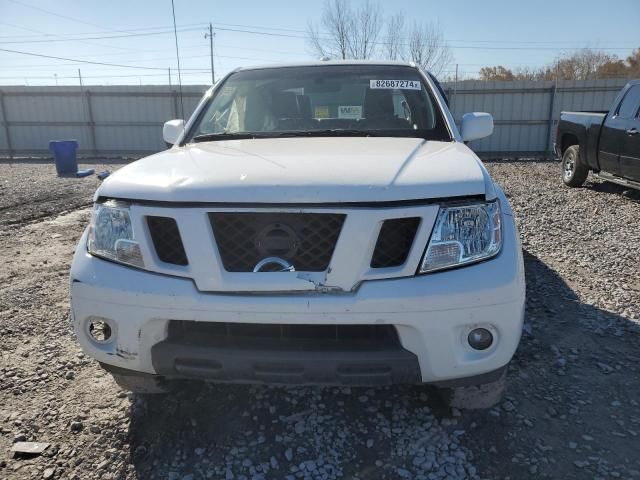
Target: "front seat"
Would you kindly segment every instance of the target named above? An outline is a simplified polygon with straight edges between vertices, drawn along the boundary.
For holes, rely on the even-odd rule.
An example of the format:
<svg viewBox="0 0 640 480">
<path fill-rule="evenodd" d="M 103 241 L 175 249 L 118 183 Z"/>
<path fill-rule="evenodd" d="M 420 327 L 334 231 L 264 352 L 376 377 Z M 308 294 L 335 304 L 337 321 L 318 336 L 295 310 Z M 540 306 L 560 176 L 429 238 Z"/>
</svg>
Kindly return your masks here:
<svg viewBox="0 0 640 480">
<path fill-rule="evenodd" d="M 364 115 L 366 120 L 366 124 L 369 128 L 382 129 L 388 129 L 409 128 L 408 122 L 395 116 L 393 97 L 392 90 L 382 89 L 367 89 L 365 96 Z"/>
</svg>

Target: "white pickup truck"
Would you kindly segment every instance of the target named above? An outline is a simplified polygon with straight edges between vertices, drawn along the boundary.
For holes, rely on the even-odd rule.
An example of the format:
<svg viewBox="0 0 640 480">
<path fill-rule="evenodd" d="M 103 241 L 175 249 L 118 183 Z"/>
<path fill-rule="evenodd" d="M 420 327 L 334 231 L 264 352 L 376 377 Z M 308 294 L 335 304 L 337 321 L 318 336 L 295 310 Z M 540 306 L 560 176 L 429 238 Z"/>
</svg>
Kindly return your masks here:
<svg viewBox="0 0 640 480">
<path fill-rule="evenodd" d="M 520 340 L 525 300 L 524 268 L 518 233 L 508 201 L 475 154 L 463 143 L 492 134 L 494 120 L 486 113 L 464 114 L 459 131 L 435 80 L 411 64 L 384 62 L 324 62 L 237 69 L 209 89 L 185 126 L 182 120 L 166 122 L 163 134 L 172 148 L 127 165 L 108 178 L 96 192 L 92 219 L 77 248 L 70 275 L 73 326 L 84 351 L 111 372 L 120 385 L 140 393 L 167 391 L 184 379 L 224 382 L 351 385 L 428 384 L 439 386 L 452 406 L 484 408 L 498 401 L 504 387 L 505 372 Z"/>
</svg>

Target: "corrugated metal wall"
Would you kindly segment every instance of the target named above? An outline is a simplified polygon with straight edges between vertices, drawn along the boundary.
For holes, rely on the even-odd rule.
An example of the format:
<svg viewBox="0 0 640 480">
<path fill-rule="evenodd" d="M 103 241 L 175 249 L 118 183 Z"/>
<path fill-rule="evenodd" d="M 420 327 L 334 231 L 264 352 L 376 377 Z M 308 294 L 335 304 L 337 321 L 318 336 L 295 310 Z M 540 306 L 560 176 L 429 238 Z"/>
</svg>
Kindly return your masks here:
<svg viewBox="0 0 640 480">
<path fill-rule="evenodd" d="M 56 139 L 77 139 L 80 145 L 79 153 L 89 155 L 140 155 L 165 149 L 160 129 L 166 120 L 181 117 L 179 96 L 175 88 L 160 86 L 65 87 L 16 87 L 0 87 L 0 155 L 35 155 L 48 154 L 48 141 Z M 465 112 L 478 111 L 490 112 L 494 117 L 495 131 L 491 137 L 472 143 L 471 147 L 483 156 L 532 156 L 549 155 L 554 140 L 555 126 L 561 110 L 607 110 L 618 92 L 627 81 L 620 79 L 584 81 L 539 82 L 535 81 L 501 82 L 468 81 L 442 84 L 447 92 L 455 119 L 458 123 Z M 206 86 L 184 86 L 183 91 L 185 117 L 190 115 L 205 90 Z"/>
<path fill-rule="evenodd" d="M 562 110 L 608 110 L 620 90 L 628 81 L 623 79 L 603 79 L 598 80 L 553 82 L 545 81 L 483 82 L 479 81 L 449 82 L 442 85 L 447 92 L 454 117 L 459 126 L 462 115 L 467 112 L 479 111 L 491 113 L 494 118 L 495 129 L 493 135 L 487 138 L 471 143 L 471 147 L 484 157 L 512 155 L 517 156 L 547 156 L 552 149 L 557 122 Z"/>
<path fill-rule="evenodd" d="M 163 123 L 169 119 L 182 117 L 179 91 L 163 86 L 151 86 L 75 87 L 1 87 L 0 95 L 0 154 L 27 155 L 48 154 L 48 140 L 63 139 L 76 139 L 79 143 L 79 153 L 90 155 L 138 155 L 161 150 L 165 148 L 161 132 Z M 203 86 L 183 86 L 184 114 L 188 117 L 192 113 L 207 87 Z"/>
</svg>

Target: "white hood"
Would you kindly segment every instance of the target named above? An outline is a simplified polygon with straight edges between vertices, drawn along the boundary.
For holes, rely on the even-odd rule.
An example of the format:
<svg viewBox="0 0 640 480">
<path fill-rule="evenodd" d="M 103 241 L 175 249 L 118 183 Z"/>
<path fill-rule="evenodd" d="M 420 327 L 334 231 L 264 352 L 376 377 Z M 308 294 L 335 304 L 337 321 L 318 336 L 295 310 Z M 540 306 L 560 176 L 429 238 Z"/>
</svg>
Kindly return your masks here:
<svg viewBox="0 0 640 480">
<path fill-rule="evenodd" d="M 200 143 L 181 148 L 174 148 L 142 159 L 122 168 L 106 179 L 95 196 L 129 199 L 180 202 L 279 203 L 331 203 L 389 201 L 481 195 L 488 193 L 485 188 L 486 172 L 474 153 L 461 143 L 429 141 L 414 138 L 339 137 L 297 138 L 234 140 Z"/>
</svg>

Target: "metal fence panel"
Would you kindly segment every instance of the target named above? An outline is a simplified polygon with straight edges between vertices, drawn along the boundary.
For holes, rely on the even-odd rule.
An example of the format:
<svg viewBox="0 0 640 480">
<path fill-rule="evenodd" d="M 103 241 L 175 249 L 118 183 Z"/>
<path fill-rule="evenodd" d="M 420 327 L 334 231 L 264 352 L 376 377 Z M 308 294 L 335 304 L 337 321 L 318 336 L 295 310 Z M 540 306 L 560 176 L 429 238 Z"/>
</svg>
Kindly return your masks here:
<svg viewBox="0 0 640 480">
<path fill-rule="evenodd" d="M 562 110 L 608 110 L 616 95 L 628 80 L 622 79 L 602 79 L 582 81 L 531 81 L 497 82 L 465 81 L 456 83 L 450 82 L 442 84 L 450 100 L 454 117 L 459 126 L 463 113 L 477 111 L 489 112 L 493 115 L 495 124 L 494 134 L 489 138 L 471 142 L 470 146 L 479 154 L 485 156 L 499 155 L 538 156 L 549 156 L 553 144 L 557 122 Z"/>
<path fill-rule="evenodd" d="M 18 155 L 27 154 L 48 154 L 48 141 L 55 139 L 77 139 L 80 145 L 79 153 L 89 155 L 128 154 L 136 155 L 163 150 L 165 146 L 161 136 L 161 127 L 166 120 L 182 117 L 180 99 L 176 87 L 147 86 L 35 87 L 15 87 L 0 88 L 0 154 Z M 554 139 L 556 123 L 562 110 L 607 110 L 619 91 L 627 83 L 623 78 L 585 81 L 535 81 L 491 82 L 469 81 L 444 83 L 457 124 L 465 112 L 482 111 L 492 113 L 495 123 L 494 135 L 471 143 L 471 147 L 482 156 L 507 155 L 530 156 L 549 155 Z M 183 99 L 185 118 L 191 115 L 207 86 L 183 86 Z"/>
<path fill-rule="evenodd" d="M 125 120 L 128 122 L 151 122 L 162 123 L 169 118 L 173 118 L 173 98 L 170 96 L 153 96 L 141 97 L 105 95 L 91 95 L 91 99 L 93 110 L 93 115 L 95 123 L 106 122 L 117 122 Z"/>
<path fill-rule="evenodd" d="M 9 130 L 11 138 L 11 142 L 14 153 L 48 153 L 49 140 L 66 140 L 73 139 L 78 141 L 79 145 L 90 145 L 90 135 L 88 127 L 76 125 L 71 126 L 57 125 L 48 125 L 46 126 L 10 126 Z"/>
<path fill-rule="evenodd" d="M 104 126 L 96 127 L 96 150 L 113 153 L 128 153 L 135 154 L 139 153 L 156 152 L 167 148 L 161 137 L 162 124 L 160 121 L 157 125 L 147 126 Z"/>
<path fill-rule="evenodd" d="M 0 91 L 0 152 L 5 151 L 9 151 L 10 149 L 7 136 L 8 126 L 5 122 L 5 107 L 4 109 L 5 102 L 5 98 L 2 91 Z"/>
<path fill-rule="evenodd" d="M 79 143 L 79 153 L 87 155 L 130 154 L 140 154 L 158 151 L 166 148 L 161 135 L 163 123 L 167 120 L 181 117 L 181 105 L 179 93 L 175 87 L 157 86 L 93 86 L 84 88 L 64 86 L 60 87 L 1 87 L 0 92 L 0 107 L 4 107 L 5 117 L 0 108 L 0 153 L 14 155 L 48 154 L 48 141 L 59 139 L 76 139 Z M 183 98 L 185 117 L 190 116 L 207 87 L 203 86 L 183 86 Z M 7 131 L 10 138 L 7 142 Z"/>
</svg>

